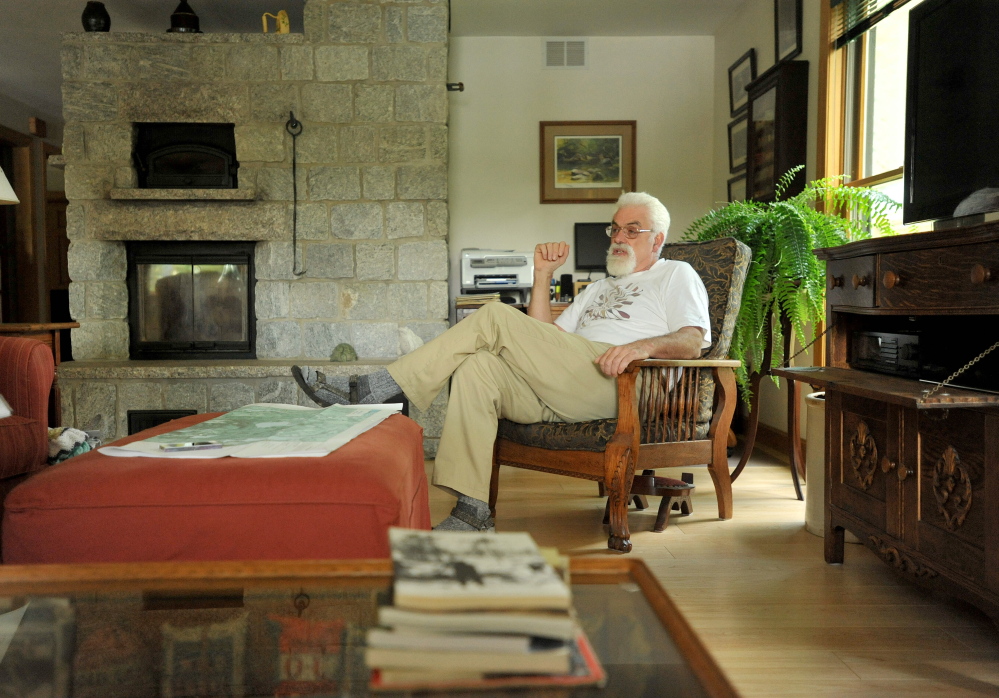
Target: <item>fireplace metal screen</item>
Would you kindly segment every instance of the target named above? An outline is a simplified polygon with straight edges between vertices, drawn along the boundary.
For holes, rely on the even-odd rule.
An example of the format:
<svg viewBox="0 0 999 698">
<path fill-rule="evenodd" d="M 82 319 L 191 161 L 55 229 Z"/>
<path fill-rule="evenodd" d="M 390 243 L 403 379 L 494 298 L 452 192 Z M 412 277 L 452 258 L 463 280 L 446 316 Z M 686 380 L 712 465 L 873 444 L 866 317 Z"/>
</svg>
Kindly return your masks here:
<svg viewBox="0 0 999 698">
<path fill-rule="evenodd" d="M 128 244 L 128 273 L 130 340 L 130 357 L 134 359 L 176 359 L 255 358 L 255 348 L 253 243 L 211 242 L 143 242 Z"/>
</svg>

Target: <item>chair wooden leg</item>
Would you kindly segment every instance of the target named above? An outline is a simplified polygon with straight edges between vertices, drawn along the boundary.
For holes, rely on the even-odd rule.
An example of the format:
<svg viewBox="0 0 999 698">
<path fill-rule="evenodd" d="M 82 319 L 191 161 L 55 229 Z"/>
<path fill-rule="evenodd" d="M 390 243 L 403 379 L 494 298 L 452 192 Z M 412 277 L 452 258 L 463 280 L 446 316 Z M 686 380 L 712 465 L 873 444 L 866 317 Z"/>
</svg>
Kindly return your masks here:
<svg viewBox="0 0 999 698">
<path fill-rule="evenodd" d="M 488 502 L 491 516 L 495 519 L 496 513 L 496 503 L 498 496 L 498 481 L 500 464 L 498 460 L 494 457 L 490 482 L 489 498 Z"/>
<path fill-rule="evenodd" d="M 623 552 L 630 552 L 632 548 L 627 516 L 627 510 L 634 471 L 635 463 L 630 446 L 623 446 L 611 444 L 606 451 L 607 463 L 604 482 L 609 498 L 608 504 L 610 519 L 610 535 L 608 541 L 608 548 Z"/>
<path fill-rule="evenodd" d="M 717 421 L 711 426 L 715 436 L 712 443 L 712 460 L 707 467 L 714 484 L 718 502 L 719 518 L 730 519 L 733 515 L 732 490 L 732 478 L 728 468 L 727 447 L 726 439 L 718 437 L 719 427 L 726 429 L 721 434 L 727 433 L 734 412 L 736 395 L 734 376 L 730 370 L 716 372 L 716 380 L 721 387 L 720 396 L 716 403 L 715 410 Z"/>
</svg>

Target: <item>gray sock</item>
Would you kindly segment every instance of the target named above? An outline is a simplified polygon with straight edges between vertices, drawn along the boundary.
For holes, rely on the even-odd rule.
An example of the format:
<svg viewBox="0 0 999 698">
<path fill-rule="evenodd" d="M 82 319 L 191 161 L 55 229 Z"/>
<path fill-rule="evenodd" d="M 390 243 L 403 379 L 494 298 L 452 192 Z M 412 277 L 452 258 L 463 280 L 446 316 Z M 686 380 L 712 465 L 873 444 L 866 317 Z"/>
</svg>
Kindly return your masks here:
<svg viewBox="0 0 999 698">
<path fill-rule="evenodd" d="M 495 532 L 495 527 L 491 517 L 488 503 L 463 495 L 459 495 L 458 500 L 450 515 L 435 527 L 434 531 L 472 531 Z"/>
<path fill-rule="evenodd" d="M 403 392 L 387 370 L 383 368 L 369 374 L 357 376 L 359 404 L 372 404 L 383 403 L 390 398 Z"/>
<path fill-rule="evenodd" d="M 335 404 L 351 404 L 351 395 L 350 376 L 329 376 L 317 369 L 307 366 L 292 366 L 292 373 L 302 390 L 314 401 L 323 406 Z M 385 368 L 369 374 L 356 376 L 357 386 L 357 404 L 380 404 L 403 392 Z"/>
<path fill-rule="evenodd" d="M 339 388 L 333 383 L 338 377 L 326 375 L 317 369 L 307 366 L 293 366 L 291 370 L 294 377 L 299 386 L 308 397 L 321 406 L 326 407 L 335 404 L 350 404 L 349 390 Z"/>
</svg>

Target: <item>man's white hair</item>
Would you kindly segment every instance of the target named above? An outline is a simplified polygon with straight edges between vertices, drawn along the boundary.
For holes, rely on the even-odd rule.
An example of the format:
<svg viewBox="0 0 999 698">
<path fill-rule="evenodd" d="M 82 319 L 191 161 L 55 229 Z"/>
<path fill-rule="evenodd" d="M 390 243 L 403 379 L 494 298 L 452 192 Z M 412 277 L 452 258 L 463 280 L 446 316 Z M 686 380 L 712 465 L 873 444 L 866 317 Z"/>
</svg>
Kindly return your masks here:
<svg viewBox="0 0 999 698">
<path fill-rule="evenodd" d="M 671 220 L 668 210 L 657 198 L 645 192 L 625 192 L 617 199 L 615 214 L 619 209 L 629 206 L 639 206 L 645 208 L 650 218 L 652 230 L 656 234 L 660 233 L 664 234 L 663 243 L 653 253 L 658 257 L 667 236 Z"/>
</svg>

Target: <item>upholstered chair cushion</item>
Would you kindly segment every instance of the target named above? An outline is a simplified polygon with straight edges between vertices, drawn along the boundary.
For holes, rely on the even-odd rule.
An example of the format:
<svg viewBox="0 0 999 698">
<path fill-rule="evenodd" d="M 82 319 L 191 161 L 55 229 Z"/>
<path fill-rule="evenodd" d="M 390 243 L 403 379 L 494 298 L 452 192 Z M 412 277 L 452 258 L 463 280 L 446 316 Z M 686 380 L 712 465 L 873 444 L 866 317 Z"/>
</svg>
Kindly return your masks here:
<svg viewBox="0 0 999 698">
<path fill-rule="evenodd" d="M 34 419 L 14 415 L 0 420 L 0 479 L 23 474 L 45 467 L 47 456 L 47 431 L 45 425 Z"/>
<path fill-rule="evenodd" d="M 545 423 L 522 424 L 503 419 L 499 423 L 498 436 L 523 445 L 545 448 L 553 450 L 575 450 L 601 452 L 605 450 L 617 427 L 617 419 L 605 419 L 574 423 L 555 422 Z"/>
</svg>

